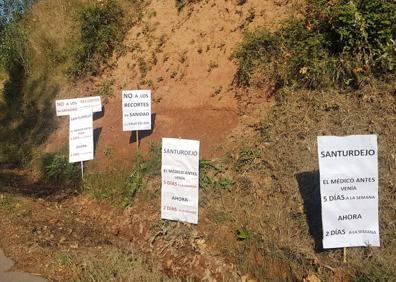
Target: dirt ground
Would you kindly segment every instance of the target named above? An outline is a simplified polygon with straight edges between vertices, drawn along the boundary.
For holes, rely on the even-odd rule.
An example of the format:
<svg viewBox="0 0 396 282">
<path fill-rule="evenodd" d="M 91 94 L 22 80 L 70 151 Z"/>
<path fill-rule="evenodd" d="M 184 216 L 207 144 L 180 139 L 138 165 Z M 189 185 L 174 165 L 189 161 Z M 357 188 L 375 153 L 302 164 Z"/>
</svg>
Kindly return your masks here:
<svg viewBox="0 0 396 282">
<path fill-rule="evenodd" d="M 232 264 L 227 263 L 219 257 L 214 256 L 200 233 L 201 228 L 196 227 L 186 224 L 159 221 L 159 212 L 154 206 L 140 203 L 122 212 L 97 203 L 82 195 L 77 194 L 73 191 L 57 191 L 44 185 L 32 183 L 25 177 L 24 172 L 18 173 L 7 171 L 2 173 L 2 179 L 7 178 L 0 187 L 0 229 L 1 233 L 0 244 L 6 255 L 16 261 L 16 265 L 13 269 L 40 274 L 52 281 L 66 281 L 73 280 L 71 270 L 63 265 L 59 259 L 62 254 L 70 252 L 94 253 L 102 249 L 110 247 L 125 252 L 133 253 L 146 260 L 150 267 L 171 277 L 204 279 L 222 281 L 240 281 L 240 275 Z"/>
</svg>

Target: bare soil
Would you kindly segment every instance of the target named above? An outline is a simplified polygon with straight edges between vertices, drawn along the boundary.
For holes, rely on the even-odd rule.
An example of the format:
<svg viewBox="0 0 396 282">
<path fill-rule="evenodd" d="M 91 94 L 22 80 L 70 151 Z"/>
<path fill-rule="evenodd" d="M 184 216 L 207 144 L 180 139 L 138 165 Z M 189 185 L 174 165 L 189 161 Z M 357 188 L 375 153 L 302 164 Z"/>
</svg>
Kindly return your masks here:
<svg viewBox="0 0 396 282">
<path fill-rule="evenodd" d="M 236 1 L 220 0 L 202 1 L 192 5 L 187 5 L 179 14 L 173 1 L 153 0 L 145 9 L 145 13 L 141 22 L 130 29 L 124 42 L 125 52 L 114 57 L 100 75 L 88 78 L 84 81 L 69 86 L 61 90 L 60 98 L 94 95 L 104 82 L 112 83 L 113 96 L 103 98 L 104 112 L 96 118 L 94 125 L 96 129 L 96 140 L 95 169 L 101 169 L 120 164 L 128 166 L 135 152 L 135 132 L 122 132 L 121 90 L 130 89 L 152 89 L 153 101 L 154 124 L 152 132 L 140 132 L 141 145 L 144 150 L 151 141 L 159 143 L 162 137 L 177 137 L 201 140 L 201 158 L 210 158 L 219 156 L 225 152 L 223 144 L 234 129 L 240 125 L 240 115 L 244 114 L 245 106 L 252 103 L 259 105 L 267 102 L 267 92 L 262 90 L 255 94 L 233 88 L 233 82 L 236 66 L 230 57 L 242 38 L 244 31 L 261 26 L 274 29 L 290 14 L 294 1 L 281 2 L 272 0 L 250 0 L 243 5 L 237 5 Z M 59 126 L 47 142 L 46 150 L 52 152 L 57 151 L 67 144 L 68 118 L 58 118 Z M 111 160 L 104 155 L 105 148 L 111 148 L 113 155 Z M 252 95 L 256 98 L 250 101 Z"/>
</svg>

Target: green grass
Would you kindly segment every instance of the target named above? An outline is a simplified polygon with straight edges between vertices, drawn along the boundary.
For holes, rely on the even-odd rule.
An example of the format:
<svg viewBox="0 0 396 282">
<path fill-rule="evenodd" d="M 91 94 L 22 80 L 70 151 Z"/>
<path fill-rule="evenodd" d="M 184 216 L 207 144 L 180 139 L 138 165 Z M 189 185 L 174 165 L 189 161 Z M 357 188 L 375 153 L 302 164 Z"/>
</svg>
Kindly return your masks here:
<svg viewBox="0 0 396 282">
<path fill-rule="evenodd" d="M 31 216 L 31 212 L 28 207 L 27 207 L 16 197 L 10 194 L 1 194 L 0 192 L 0 210 L 3 211 L 8 214 L 11 215 L 19 217 L 26 217 Z"/>
<path fill-rule="evenodd" d="M 132 170 L 112 169 L 99 173 L 87 174 L 85 180 L 84 178 L 83 190 L 96 199 L 101 201 L 105 201 L 115 206 L 123 208 L 130 206 L 137 194 L 145 191 L 149 180 L 160 175 L 161 167 L 161 150 L 159 146 L 151 142 L 149 152 L 143 155 L 139 153 L 134 160 Z"/>
</svg>

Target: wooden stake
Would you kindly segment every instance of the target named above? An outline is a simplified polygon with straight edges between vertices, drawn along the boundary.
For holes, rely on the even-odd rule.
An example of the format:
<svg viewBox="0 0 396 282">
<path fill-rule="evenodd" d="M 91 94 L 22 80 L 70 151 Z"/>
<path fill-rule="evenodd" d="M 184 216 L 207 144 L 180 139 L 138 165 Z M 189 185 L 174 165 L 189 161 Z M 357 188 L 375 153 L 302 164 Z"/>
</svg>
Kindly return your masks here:
<svg viewBox="0 0 396 282">
<path fill-rule="evenodd" d="M 348 248 L 344 247 L 343 252 L 343 263 L 346 263 L 347 261 L 347 249 Z"/>
<path fill-rule="evenodd" d="M 84 177 L 84 168 L 83 161 L 81 161 L 81 168 L 82 180 Z"/>
<path fill-rule="evenodd" d="M 136 138 L 137 150 L 139 150 L 139 139 L 138 130 L 136 130 Z"/>
</svg>

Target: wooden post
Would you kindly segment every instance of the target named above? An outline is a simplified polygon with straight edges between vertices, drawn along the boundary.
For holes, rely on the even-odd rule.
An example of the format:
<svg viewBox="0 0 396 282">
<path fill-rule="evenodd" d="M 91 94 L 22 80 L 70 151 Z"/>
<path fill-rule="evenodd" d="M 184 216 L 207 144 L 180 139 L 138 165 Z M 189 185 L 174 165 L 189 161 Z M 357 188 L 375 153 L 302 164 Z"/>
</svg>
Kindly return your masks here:
<svg viewBox="0 0 396 282">
<path fill-rule="evenodd" d="M 344 247 L 343 252 L 343 263 L 346 263 L 347 261 L 347 249 L 348 248 Z"/>
<path fill-rule="evenodd" d="M 81 161 L 81 170 L 82 180 L 84 177 L 84 170 L 83 161 Z"/>
<path fill-rule="evenodd" d="M 136 130 L 136 138 L 137 150 L 139 150 L 139 139 L 138 130 Z"/>
</svg>

